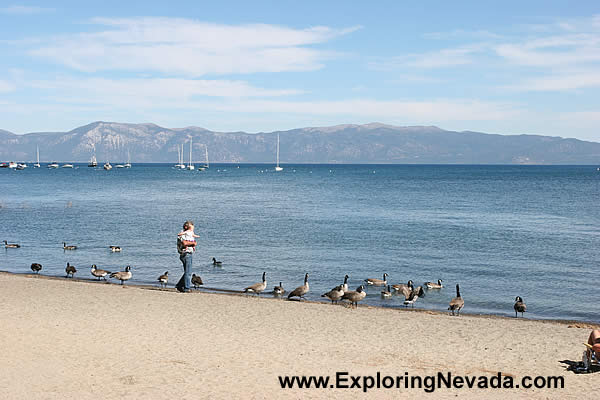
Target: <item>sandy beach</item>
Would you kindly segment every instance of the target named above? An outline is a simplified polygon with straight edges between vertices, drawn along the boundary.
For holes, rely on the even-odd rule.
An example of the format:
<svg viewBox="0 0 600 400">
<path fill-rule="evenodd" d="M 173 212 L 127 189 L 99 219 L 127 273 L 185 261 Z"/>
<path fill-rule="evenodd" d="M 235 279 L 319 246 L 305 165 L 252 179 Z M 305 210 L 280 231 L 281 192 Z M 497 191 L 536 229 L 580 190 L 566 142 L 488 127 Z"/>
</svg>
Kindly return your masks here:
<svg viewBox="0 0 600 400">
<path fill-rule="evenodd" d="M 208 293 L 179 294 L 174 291 L 4 273 L 0 273 L 0 345 L 0 398 L 12 399 L 183 398 L 399 398 L 424 395 L 441 398 L 591 398 L 600 383 L 600 372 L 576 375 L 562 361 L 579 361 L 592 325 L 466 315 L 454 317 L 439 313 L 360 307 L 356 309 L 326 304 L 306 303 L 246 296 Z M 354 375 L 424 376 L 450 372 L 456 375 L 493 376 L 500 372 L 518 382 L 525 376 L 563 376 L 565 389 L 436 389 L 432 395 L 421 389 L 340 389 L 281 389 L 278 375 L 320 375 L 333 377 L 342 370 Z"/>
</svg>

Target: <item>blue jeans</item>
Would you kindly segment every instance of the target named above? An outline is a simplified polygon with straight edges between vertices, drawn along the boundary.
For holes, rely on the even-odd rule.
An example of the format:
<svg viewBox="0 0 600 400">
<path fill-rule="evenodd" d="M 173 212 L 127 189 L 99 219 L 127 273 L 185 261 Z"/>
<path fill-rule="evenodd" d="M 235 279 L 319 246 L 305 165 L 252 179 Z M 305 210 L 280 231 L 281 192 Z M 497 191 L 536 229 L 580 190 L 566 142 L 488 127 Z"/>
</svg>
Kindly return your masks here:
<svg viewBox="0 0 600 400">
<path fill-rule="evenodd" d="M 183 265 L 184 273 L 176 285 L 176 288 L 181 291 L 190 291 L 191 283 L 192 258 L 192 253 L 184 253 L 180 255 L 180 259 Z"/>
</svg>

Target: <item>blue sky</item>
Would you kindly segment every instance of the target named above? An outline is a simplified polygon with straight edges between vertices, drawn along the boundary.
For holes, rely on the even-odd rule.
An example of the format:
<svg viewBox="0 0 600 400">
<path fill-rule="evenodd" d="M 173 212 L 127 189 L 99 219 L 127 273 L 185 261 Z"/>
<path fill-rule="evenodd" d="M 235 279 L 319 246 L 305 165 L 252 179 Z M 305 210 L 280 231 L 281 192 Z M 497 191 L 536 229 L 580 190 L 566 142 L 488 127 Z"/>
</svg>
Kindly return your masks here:
<svg viewBox="0 0 600 400">
<path fill-rule="evenodd" d="M 211 2 L 187 1 L 105 1 L 83 7 L 80 1 L 0 2 L 0 128 L 19 133 L 38 131 L 66 131 L 93 121 L 152 122 L 168 127 L 200 126 L 211 130 L 260 132 L 308 126 L 379 122 L 396 125 L 435 125 L 445 129 L 511 134 L 530 133 L 600 141 L 600 5 L 597 1 L 459 2 L 435 1 L 404 2 L 396 1 L 349 2 L 345 1 Z"/>
</svg>

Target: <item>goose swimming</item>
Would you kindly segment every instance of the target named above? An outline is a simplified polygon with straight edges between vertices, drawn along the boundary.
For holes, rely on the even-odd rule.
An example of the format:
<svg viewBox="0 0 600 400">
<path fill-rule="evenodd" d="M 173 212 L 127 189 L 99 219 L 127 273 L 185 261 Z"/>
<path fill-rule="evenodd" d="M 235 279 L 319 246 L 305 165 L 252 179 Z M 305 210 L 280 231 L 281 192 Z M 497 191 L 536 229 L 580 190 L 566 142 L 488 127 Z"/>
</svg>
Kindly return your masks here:
<svg viewBox="0 0 600 400">
<path fill-rule="evenodd" d="M 66 242 L 63 242 L 63 249 L 66 250 L 76 250 L 77 248 L 77 246 L 73 245 L 67 245 Z"/>
<path fill-rule="evenodd" d="M 379 286 L 383 286 L 387 285 L 387 279 L 388 275 L 389 274 L 385 273 L 383 275 L 383 280 L 372 278 L 365 279 L 365 281 L 367 284 L 368 285 Z"/>
<path fill-rule="evenodd" d="M 443 288 L 442 281 L 441 279 L 438 279 L 437 283 L 431 282 L 426 282 L 425 285 L 428 289 L 439 289 Z"/>
<path fill-rule="evenodd" d="M 19 248 L 22 247 L 18 244 L 14 243 L 13 244 L 9 243 L 5 240 L 4 239 L 5 248 Z"/>
</svg>

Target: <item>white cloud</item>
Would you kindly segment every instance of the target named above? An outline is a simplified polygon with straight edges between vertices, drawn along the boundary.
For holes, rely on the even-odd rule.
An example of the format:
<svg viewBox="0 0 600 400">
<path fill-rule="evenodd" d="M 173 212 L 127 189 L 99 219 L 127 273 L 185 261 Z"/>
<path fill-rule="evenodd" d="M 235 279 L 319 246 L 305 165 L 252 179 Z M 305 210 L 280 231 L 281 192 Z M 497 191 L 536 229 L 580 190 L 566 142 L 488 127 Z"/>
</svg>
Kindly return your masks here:
<svg viewBox="0 0 600 400">
<path fill-rule="evenodd" d="M 345 35 L 359 28 L 334 29 L 327 27 L 317 27 L 298 29 L 266 24 L 242 25 L 220 25 L 179 18 L 146 18 L 117 19 L 96 18 L 92 22 L 103 27 L 104 31 L 61 36 L 51 38 L 41 45 L 30 49 L 30 54 L 48 59 L 75 69 L 88 72 L 107 70 L 154 71 L 168 74 L 181 74 L 194 77 L 210 74 L 220 74 L 317 70 L 322 67 L 322 61 L 332 53 L 315 49 L 314 45 L 321 44 L 341 35 Z"/>
<path fill-rule="evenodd" d="M 0 14 L 15 15 L 25 15 L 36 14 L 54 11 L 54 9 L 50 8 L 44 8 L 42 7 L 30 6 L 13 5 L 8 7 L 0 8 Z"/>
<path fill-rule="evenodd" d="M 14 91 L 16 88 L 14 84 L 10 82 L 2 80 L 0 80 L 0 93 L 4 93 Z"/>
<path fill-rule="evenodd" d="M 600 70 L 578 71 L 565 72 L 558 75 L 548 75 L 524 79 L 518 83 L 506 86 L 507 89 L 519 91 L 561 91 L 596 87 L 600 87 Z"/>
<path fill-rule="evenodd" d="M 449 48 L 428 52 L 395 57 L 388 60 L 370 63 L 370 67 L 377 70 L 394 70 L 404 68 L 423 68 L 427 69 L 451 67 L 474 63 L 477 59 L 473 56 L 486 49 L 486 45 L 482 42 L 477 44 L 472 44 L 454 48 Z"/>
</svg>

